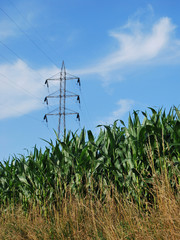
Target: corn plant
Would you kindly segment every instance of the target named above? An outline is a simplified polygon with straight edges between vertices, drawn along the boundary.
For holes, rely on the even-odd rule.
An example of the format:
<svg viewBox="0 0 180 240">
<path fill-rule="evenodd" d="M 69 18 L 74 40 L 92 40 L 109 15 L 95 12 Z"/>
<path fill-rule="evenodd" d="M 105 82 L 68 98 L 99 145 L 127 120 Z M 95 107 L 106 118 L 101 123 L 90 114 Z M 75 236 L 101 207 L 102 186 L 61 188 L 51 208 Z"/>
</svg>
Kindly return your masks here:
<svg viewBox="0 0 180 240">
<path fill-rule="evenodd" d="M 180 111 L 174 107 L 166 114 L 165 110 L 161 109 L 157 111 L 150 107 L 151 114 L 149 116 L 147 112 L 142 112 L 144 118 L 141 124 L 139 112 L 135 110 L 129 117 L 127 127 L 121 119 L 116 121 L 111 125 L 106 125 L 100 126 L 100 131 L 99 135 L 96 139 L 90 130 L 86 132 L 84 128 L 80 134 L 69 132 L 64 136 L 63 141 L 57 138 L 55 144 L 51 141 L 47 142 L 47 146 L 44 152 L 34 147 L 34 152 L 28 153 L 27 156 L 15 156 L 3 163 L 0 163 L 0 205 L 9 203 L 14 204 L 22 202 L 27 209 L 29 203 L 38 204 L 44 207 L 48 204 L 50 206 L 62 199 L 67 192 L 67 187 L 74 194 L 84 196 L 90 192 L 103 199 L 109 186 L 113 186 L 119 192 L 124 194 L 128 197 L 132 197 L 135 201 L 141 204 L 144 196 L 152 203 L 153 199 L 151 192 L 154 176 L 164 172 L 175 190 L 179 181 L 180 158 Z"/>
</svg>

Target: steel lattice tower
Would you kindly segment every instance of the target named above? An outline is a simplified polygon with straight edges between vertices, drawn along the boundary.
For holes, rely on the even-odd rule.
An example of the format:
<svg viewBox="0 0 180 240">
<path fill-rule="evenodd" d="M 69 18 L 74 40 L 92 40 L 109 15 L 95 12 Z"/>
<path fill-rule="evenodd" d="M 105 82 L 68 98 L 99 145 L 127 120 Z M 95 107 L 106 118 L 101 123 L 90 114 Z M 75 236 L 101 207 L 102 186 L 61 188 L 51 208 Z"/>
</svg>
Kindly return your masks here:
<svg viewBox="0 0 180 240">
<path fill-rule="evenodd" d="M 49 81 L 59 81 L 59 90 L 52 93 L 45 97 L 44 101 L 48 106 L 48 98 L 55 98 L 59 99 L 59 107 L 48 113 L 44 115 L 44 120 L 48 121 L 47 118 L 47 116 L 57 116 L 59 117 L 58 122 L 58 136 L 60 139 L 60 134 L 61 126 L 63 126 L 64 132 L 65 135 L 66 125 L 66 115 L 76 115 L 78 120 L 80 121 L 80 117 L 79 113 L 72 110 L 66 108 L 66 98 L 71 97 L 76 97 L 78 102 L 80 103 L 80 96 L 77 94 L 66 90 L 66 81 L 68 80 L 72 80 L 76 79 L 77 81 L 77 83 L 80 87 L 80 78 L 70 74 L 66 72 L 64 61 L 63 60 L 61 70 L 58 78 L 55 77 L 49 78 L 45 80 L 45 84 L 49 87 Z"/>
</svg>

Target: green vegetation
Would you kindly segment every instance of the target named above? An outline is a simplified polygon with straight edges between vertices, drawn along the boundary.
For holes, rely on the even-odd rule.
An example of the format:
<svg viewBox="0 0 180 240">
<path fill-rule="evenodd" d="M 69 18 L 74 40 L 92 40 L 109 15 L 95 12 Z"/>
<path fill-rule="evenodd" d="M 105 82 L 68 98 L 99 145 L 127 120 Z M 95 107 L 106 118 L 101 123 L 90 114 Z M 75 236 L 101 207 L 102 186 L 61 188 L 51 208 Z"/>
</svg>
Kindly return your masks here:
<svg viewBox="0 0 180 240">
<path fill-rule="evenodd" d="M 41 207 L 37 205 L 35 206 L 32 204 L 29 209 L 28 213 L 25 213 L 21 205 L 2 211 L 0 219 L 0 239 L 9 240 L 61 240 L 69 239 L 78 240 L 96 239 L 103 240 L 117 240 L 121 239 L 132 240 L 136 239 L 141 240 L 161 240 L 165 239 L 180 240 L 180 207 L 179 200 L 166 181 L 162 176 L 159 180 L 156 177 L 156 183 L 154 186 L 153 193 L 156 194 L 156 205 L 151 206 L 147 206 L 146 211 L 141 208 L 139 209 L 138 205 L 132 201 L 128 200 L 117 193 L 117 191 L 113 191 L 113 195 L 109 187 L 106 192 L 106 200 L 104 203 L 90 194 L 87 194 L 85 198 L 78 198 L 73 195 L 71 195 L 67 188 L 66 195 L 61 202 L 59 202 L 59 209 L 47 207 L 48 213 L 46 216 L 41 213 Z"/>
<path fill-rule="evenodd" d="M 44 152 L 35 147 L 34 152 L 26 156 L 17 157 L 0 164 L 0 199 L 1 217 L 0 230 L 7 232 L 1 225 L 8 227 L 10 223 L 17 233 L 19 227 L 22 232 L 21 221 L 31 225 L 36 233 L 33 238 L 27 238 L 28 229 L 24 230 L 27 236 L 17 239 L 74 239 L 94 239 L 166 239 L 164 234 L 161 238 L 159 234 L 169 228 L 169 239 L 178 239 L 180 235 L 177 236 L 180 218 L 175 212 L 179 212 L 180 154 L 180 111 L 174 107 L 167 114 L 161 108 L 158 112 L 151 108 L 151 116 L 142 111 L 144 118 L 142 124 L 137 110 L 130 116 L 127 128 L 123 121 L 119 120 L 110 126 L 102 126 L 98 138 L 94 137 L 91 131 L 87 131 L 87 137 L 84 128 L 80 135 L 69 131 L 61 142 L 58 138 L 54 145 L 52 141 L 47 142 L 48 146 Z M 36 229 L 35 224 L 40 219 L 44 228 L 44 237 L 38 237 L 38 231 L 42 233 L 43 229 Z M 153 226 L 160 230 L 153 232 Z M 165 219 L 165 213 L 171 220 Z M 109 224 L 106 230 L 103 224 Z M 159 220 L 161 226 L 156 226 Z M 141 238 L 140 232 L 145 234 Z M 16 239 L 11 237 L 3 239 Z M 89 227 L 84 225 L 89 222 Z"/>
</svg>

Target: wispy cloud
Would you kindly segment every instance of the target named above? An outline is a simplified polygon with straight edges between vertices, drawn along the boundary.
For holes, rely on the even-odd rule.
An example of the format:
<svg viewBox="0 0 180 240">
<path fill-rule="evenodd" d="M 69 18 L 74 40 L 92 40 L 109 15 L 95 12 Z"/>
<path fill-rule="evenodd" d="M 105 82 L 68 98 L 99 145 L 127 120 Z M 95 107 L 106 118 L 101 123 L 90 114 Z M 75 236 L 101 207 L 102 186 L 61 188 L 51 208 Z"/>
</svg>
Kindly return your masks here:
<svg viewBox="0 0 180 240">
<path fill-rule="evenodd" d="M 120 70 L 128 69 L 132 66 L 141 66 L 145 64 L 153 64 L 158 62 L 162 63 L 166 62 L 171 63 L 173 59 L 180 59 L 180 39 L 175 38 L 175 31 L 176 27 L 168 17 L 162 17 L 148 28 L 142 21 L 133 19 L 134 20 L 129 19 L 125 25 L 116 30 L 109 32 L 109 35 L 115 39 L 119 43 L 116 51 L 99 60 L 95 66 L 69 71 L 76 75 L 91 74 L 99 74 L 104 81 L 108 82 L 110 78 L 107 77 L 113 74 L 117 75 L 113 78 L 121 82 L 123 76 L 115 73 Z M 0 119 L 11 117 L 19 116 L 37 109 L 41 109 L 43 106 L 41 102 L 47 93 L 43 85 L 46 78 L 56 73 L 60 70 L 56 68 L 32 69 L 26 63 L 21 60 L 18 60 L 12 64 L 1 64 L 0 67 L 1 82 L 0 95 L 0 108 L 1 112 Z M 112 112 L 110 116 L 105 119 L 106 123 L 111 123 L 115 120 L 122 117 L 125 113 L 129 111 L 134 104 L 133 100 L 121 99 L 118 103 L 118 108 Z M 9 26 L 4 32 L 4 38 L 15 34 L 14 29 Z M 0 26 L 6 26 L 6 23 L 0 23 Z M 0 39 L 3 36 L 0 29 Z M 153 11 L 152 7 L 150 6 L 151 11 Z"/>
<path fill-rule="evenodd" d="M 0 40 L 13 39 L 15 38 L 13 37 L 19 37 L 22 35 L 22 31 L 31 30 L 34 28 L 36 15 L 37 9 L 37 7 L 32 9 L 32 7 L 28 7 L 29 4 L 23 4 L 21 1 L 21 8 L 22 10 L 23 7 L 23 11 L 21 10 L 21 11 L 15 6 L 17 5 L 11 2 L 10 1 L 10 5 L 15 11 L 16 12 L 12 12 L 9 7 L 9 9 L 4 7 L 0 7 Z"/>
<path fill-rule="evenodd" d="M 172 22 L 170 18 L 166 17 L 162 17 L 156 22 L 152 25 L 150 29 L 141 22 L 139 20 L 135 22 L 135 21 L 128 20 L 128 22 L 117 31 L 110 31 L 110 36 L 114 38 L 118 41 L 119 45 L 116 51 L 112 53 L 98 62 L 96 66 L 80 69 L 76 71 L 80 74 L 96 74 L 105 75 L 113 71 L 120 69 L 124 69 L 133 65 L 138 65 L 151 64 L 158 60 L 158 62 L 163 62 L 171 58 L 180 58 L 180 50 L 179 39 L 175 38 L 174 34 L 176 27 Z"/>
<path fill-rule="evenodd" d="M 113 124 L 114 121 L 118 119 L 122 119 L 126 113 L 128 113 L 133 107 L 135 103 L 134 100 L 130 99 L 120 99 L 117 103 L 117 109 L 112 112 L 111 112 L 109 117 L 106 117 L 102 122 L 101 120 L 101 124 Z"/>
<path fill-rule="evenodd" d="M 6 39 L 10 37 L 13 37 L 17 35 L 17 30 L 15 26 L 12 24 L 14 23 L 12 23 L 7 20 L 0 20 L 0 40 L 2 40 Z"/>
<path fill-rule="evenodd" d="M 47 88 L 43 87 L 44 81 L 48 76 L 58 71 L 56 68 L 43 69 L 35 70 L 29 67 L 26 63 L 21 60 L 17 60 L 14 64 L 4 64 L 0 65 L 0 76 L 1 80 L 0 95 L 0 119 L 19 116 L 30 112 L 36 110 L 43 108 L 43 100 L 47 92 Z"/>
</svg>

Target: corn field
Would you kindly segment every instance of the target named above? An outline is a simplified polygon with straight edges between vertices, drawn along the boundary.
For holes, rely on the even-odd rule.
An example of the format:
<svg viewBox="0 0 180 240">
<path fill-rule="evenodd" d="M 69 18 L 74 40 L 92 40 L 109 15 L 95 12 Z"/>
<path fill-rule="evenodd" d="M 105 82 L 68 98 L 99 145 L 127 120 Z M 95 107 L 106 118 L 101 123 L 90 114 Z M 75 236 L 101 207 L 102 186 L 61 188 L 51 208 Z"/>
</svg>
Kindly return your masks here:
<svg viewBox="0 0 180 240">
<path fill-rule="evenodd" d="M 27 156 L 15 156 L 8 160 L 0 164 L 0 205 L 2 206 L 21 204 L 26 210 L 31 204 L 52 207 L 57 205 L 56 202 L 59 202 L 69 190 L 72 194 L 83 197 L 90 193 L 102 201 L 105 199 L 106 193 L 110 189 L 113 194 L 114 190 L 128 198 L 130 198 L 140 206 L 145 206 L 144 198 L 150 203 L 154 203 L 155 199 L 151 191 L 154 177 L 164 173 L 176 193 L 180 182 L 180 112 L 175 106 L 167 113 L 162 109 L 157 111 L 150 107 L 151 115 L 146 112 L 141 112 L 144 118 L 142 122 L 140 120 L 140 113 L 136 110 L 129 117 L 127 127 L 122 120 L 115 121 L 114 124 L 109 126 L 105 125 L 100 126 L 100 134 L 95 138 L 90 130 L 86 132 L 84 128 L 80 134 L 69 132 L 65 135 L 63 141 L 57 138 L 55 144 L 51 141 L 47 141 L 47 146 L 44 152 L 34 147 L 34 152 L 27 153 Z"/>
</svg>

